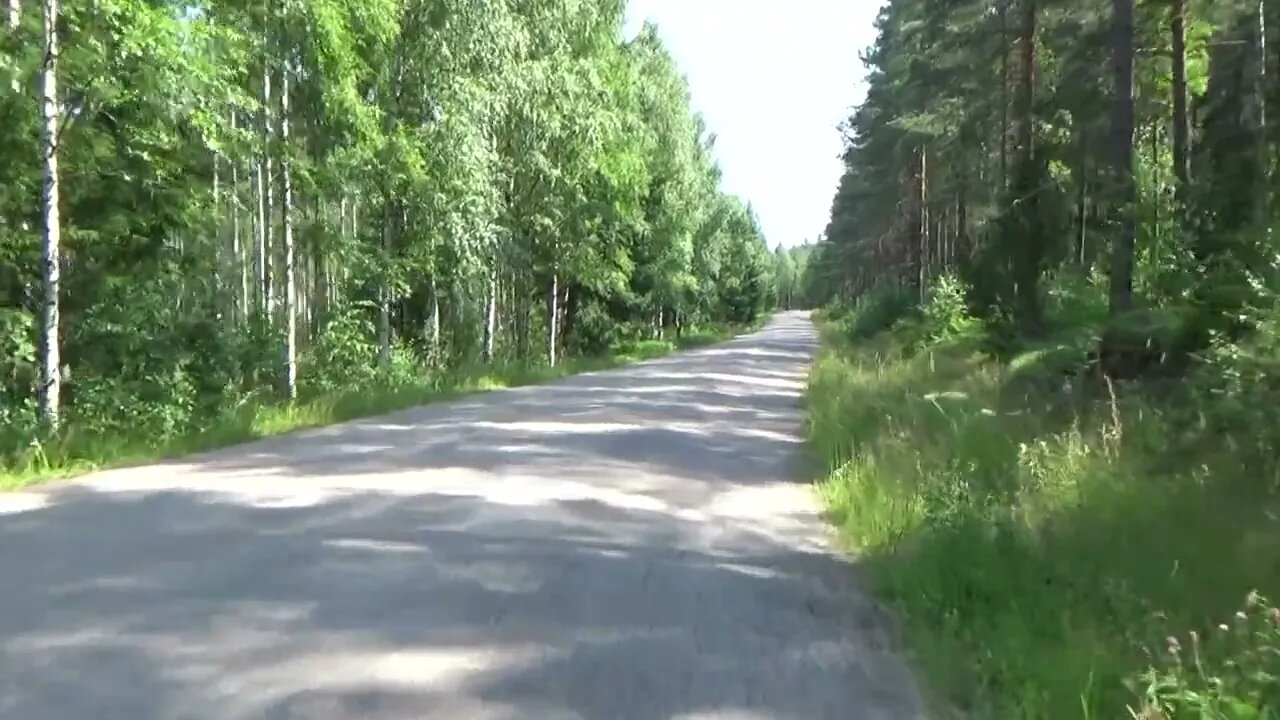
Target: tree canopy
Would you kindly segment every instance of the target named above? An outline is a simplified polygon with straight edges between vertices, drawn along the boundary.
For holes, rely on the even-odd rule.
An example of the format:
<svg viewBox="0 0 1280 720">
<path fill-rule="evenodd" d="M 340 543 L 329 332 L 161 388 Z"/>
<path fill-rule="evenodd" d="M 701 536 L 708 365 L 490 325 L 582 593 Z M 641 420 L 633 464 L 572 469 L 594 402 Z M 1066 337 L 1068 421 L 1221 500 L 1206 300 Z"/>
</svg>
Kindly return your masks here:
<svg viewBox="0 0 1280 720">
<path fill-rule="evenodd" d="M 282 3 L 144 0 L 10 0 L 0 71 L 10 91 L 0 95 L 5 161 L 0 169 L 0 419 L 13 446 L 60 423 L 141 430 L 162 436 L 187 431 L 253 395 L 293 397 L 478 363 L 555 363 L 560 355 L 602 352 L 619 339 L 653 337 L 706 324 L 751 321 L 774 304 L 773 264 L 751 208 L 720 190 L 710 135 L 691 105 L 687 85 L 653 25 L 627 39 L 621 0 L 292 0 Z"/>
<path fill-rule="evenodd" d="M 1071 295 L 1098 320 L 1120 326 L 1157 313 L 1186 318 L 1175 342 L 1183 351 L 1203 347 L 1213 333 L 1237 334 L 1255 323 L 1277 288 L 1275 231 L 1280 151 L 1280 3 L 1251 0 L 1084 0 L 894 0 L 880 13 L 878 42 L 864 54 L 869 93 L 846 124 L 846 170 L 832 203 L 830 222 L 805 279 L 806 291 L 820 301 L 855 296 L 889 285 L 908 288 L 924 299 L 944 274 L 965 280 L 968 302 L 1001 336 L 1037 337 L 1087 319 L 1048 312 L 1068 287 L 1095 289 Z"/>
</svg>

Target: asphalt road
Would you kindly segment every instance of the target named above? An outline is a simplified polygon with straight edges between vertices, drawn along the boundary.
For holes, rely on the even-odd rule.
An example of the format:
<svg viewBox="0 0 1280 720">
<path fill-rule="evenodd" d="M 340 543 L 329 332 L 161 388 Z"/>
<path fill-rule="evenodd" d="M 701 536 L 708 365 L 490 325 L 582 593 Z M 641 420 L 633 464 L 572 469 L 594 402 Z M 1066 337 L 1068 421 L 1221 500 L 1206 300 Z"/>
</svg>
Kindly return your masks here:
<svg viewBox="0 0 1280 720">
<path fill-rule="evenodd" d="M 822 718 L 903 720 L 920 716 L 911 676 L 889 647 L 879 614 L 857 586 L 851 566 L 833 551 L 805 478 L 799 397 L 816 336 L 804 314 L 783 314 L 764 331 L 723 345 L 541 386 L 498 392 L 227 449 L 172 463 L 106 472 L 37 492 L 0 495 L 0 718 L 7 720 L 246 720 L 251 719 L 504 720 L 520 718 L 626 720 Z"/>
</svg>

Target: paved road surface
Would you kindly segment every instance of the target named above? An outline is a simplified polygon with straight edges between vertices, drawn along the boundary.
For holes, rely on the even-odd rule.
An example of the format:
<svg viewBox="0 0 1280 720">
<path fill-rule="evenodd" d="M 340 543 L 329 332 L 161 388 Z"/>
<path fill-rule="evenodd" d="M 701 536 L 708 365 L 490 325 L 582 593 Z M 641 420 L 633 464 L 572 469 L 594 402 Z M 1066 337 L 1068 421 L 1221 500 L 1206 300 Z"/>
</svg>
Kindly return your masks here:
<svg viewBox="0 0 1280 720">
<path fill-rule="evenodd" d="M 547 385 L 499 392 L 219 451 L 181 462 L 102 473 L 43 492 L 0 495 L 0 718 L 7 720 L 239 720 L 280 718 L 400 720 L 631 720 L 809 718 L 896 720 L 917 717 L 912 681 L 888 648 L 875 611 L 855 587 L 848 566 L 831 552 L 803 477 L 799 397 L 815 334 L 803 314 L 783 314 L 761 333 L 720 346 Z"/>
</svg>

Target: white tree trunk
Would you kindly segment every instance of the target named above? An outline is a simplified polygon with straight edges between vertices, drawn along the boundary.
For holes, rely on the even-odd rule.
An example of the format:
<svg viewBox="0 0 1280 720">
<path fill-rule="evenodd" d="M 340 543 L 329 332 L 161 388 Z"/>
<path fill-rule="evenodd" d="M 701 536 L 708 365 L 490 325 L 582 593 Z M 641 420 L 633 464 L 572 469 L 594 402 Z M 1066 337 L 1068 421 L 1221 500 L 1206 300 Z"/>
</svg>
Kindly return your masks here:
<svg viewBox="0 0 1280 720">
<path fill-rule="evenodd" d="M 213 151 L 213 166 L 212 189 L 214 208 L 213 235 L 215 243 L 214 283 L 212 288 L 211 295 L 221 319 L 229 325 L 234 325 L 234 310 L 229 307 L 233 301 L 233 294 L 227 292 L 231 261 L 224 243 L 223 229 L 222 202 L 223 190 L 221 184 L 221 157 L 219 152 Z"/>
<path fill-rule="evenodd" d="M 256 284 L 255 301 L 255 309 L 265 323 L 266 315 L 267 272 L 266 267 L 269 228 L 268 227 L 266 164 L 265 154 L 255 163 L 256 209 L 254 263 L 254 272 Z"/>
<path fill-rule="evenodd" d="M 231 177 L 230 203 L 232 232 L 232 269 L 235 280 L 234 319 L 237 323 L 242 322 L 246 312 L 247 302 L 247 283 L 246 266 L 242 244 L 239 208 L 240 198 L 239 189 L 238 162 L 234 158 L 230 159 Z M 236 114 L 231 112 L 231 125 L 233 132 L 237 126 Z"/>
<path fill-rule="evenodd" d="M 430 284 L 430 303 L 429 336 L 430 345 L 433 350 L 438 350 L 440 346 L 441 320 L 441 311 L 436 283 L 433 277 Z"/>
<path fill-rule="evenodd" d="M 378 345 L 378 365 L 385 370 L 390 366 L 391 344 L 391 293 L 390 288 L 391 280 L 384 264 L 384 277 L 379 286 Z M 393 213 L 393 204 L 389 195 L 384 201 L 384 211 L 382 235 L 382 246 L 384 262 L 388 262 L 391 254 Z"/>
<path fill-rule="evenodd" d="M 59 10 L 58 0 L 43 0 L 44 55 L 41 70 L 41 86 L 43 173 L 42 207 L 43 223 L 42 251 L 43 295 L 41 323 L 41 387 L 39 395 L 40 414 L 48 429 L 55 430 L 59 424 L 61 377 L 61 365 L 59 331 L 60 325 L 60 241 L 61 225 L 59 208 L 60 198 L 58 160 L 59 127 L 61 118 L 57 81 L 59 51 L 57 29 Z"/>
<path fill-rule="evenodd" d="M 271 224 L 273 204 L 272 199 L 273 175 L 271 153 L 271 137 L 273 133 L 271 115 L 271 85 L 269 65 L 264 61 L 262 77 L 262 136 L 263 147 L 258 179 L 259 191 L 259 231 L 257 255 L 260 304 L 264 316 L 263 321 L 269 324 L 273 322 L 275 313 L 274 290 L 272 286 L 272 231 Z"/>
<path fill-rule="evenodd" d="M 337 295 L 333 263 L 326 261 L 324 274 L 326 307 L 331 309 L 336 305 Z M 339 215 L 339 234 L 340 244 L 345 247 L 347 238 L 348 216 L 348 201 L 345 194 L 340 198 Z"/>
<path fill-rule="evenodd" d="M 19 29 L 21 16 L 21 0 L 9 0 L 8 7 L 7 25 L 11 35 L 16 35 Z M 21 85 L 19 73 L 15 62 L 15 66 L 11 72 L 10 85 L 15 94 L 21 92 Z"/>
<path fill-rule="evenodd" d="M 291 182 L 291 165 L 289 157 L 289 70 L 287 65 L 281 72 L 280 105 L 281 181 L 281 201 L 282 231 L 281 239 L 283 258 L 283 309 L 285 329 L 283 381 L 286 396 L 292 400 L 297 396 L 296 346 L 297 340 L 297 303 L 294 241 L 293 234 L 293 192 Z"/>
<path fill-rule="evenodd" d="M 553 273 L 547 295 L 547 315 L 548 321 L 547 342 L 548 360 L 550 366 L 555 366 L 557 362 L 557 344 L 559 321 L 558 302 L 559 296 L 558 276 Z"/>
<path fill-rule="evenodd" d="M 355 243 L 359 243 L 360 237 L 359 220 L 360 202 L 359 197 L 352 199 L 351 211 L 350 239 Z M 343 265 L 337 268 L 337 279 L 338 285 L 334 287 L 335 302 L 337 302 L 341 296 L 341 290 L 345 287 L 346 281 L 349 277 L 349 269 Z"/>
<path fill-rule="evenodd" d="M 498 292 L 496 271 L 491 270 L 489 279 L 483 331 L 483 358 L 486 363 L 491 363 L 494 358 L 494 346 L 496 327 Z"/>
</svg>

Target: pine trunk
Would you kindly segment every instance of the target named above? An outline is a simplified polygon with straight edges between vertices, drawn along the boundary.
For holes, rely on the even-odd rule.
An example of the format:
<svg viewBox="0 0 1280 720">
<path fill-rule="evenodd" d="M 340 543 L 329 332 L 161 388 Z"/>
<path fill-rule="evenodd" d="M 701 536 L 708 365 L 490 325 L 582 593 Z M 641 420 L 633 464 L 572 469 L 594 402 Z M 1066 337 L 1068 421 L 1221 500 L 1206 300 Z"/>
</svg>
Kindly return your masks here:
<svg viewBox="0 0 1280 720">
<path fill-rule="evenodd" d="M 910 281 L 917 293 L 917 297 L 922 300 L 924 296 L 924 260 L 925 240 L 924 236 L 926 231 L 924 206 L 927 193 L 926 188 L 927 158 L 926 149 L 922 148 L 917 151 L 915 174 L 913 181 L 912 216 L 910 220 L 910 228 L 911 236 L 908 240 L 908 258 Z"/>
<path fill-rule="evenodd" d="M 1035 336 L 1043 332 L 1039 291 L 1040 276 L 1044 253 L 1044 243 L 1039 206 L 1040 186 L 1045 174 L 1044 164 L 1036 146 L 1037 100 L 1037 54 L 1038 8 L 1036 0 L 1023 0 L 1019 46 L 1020 77 L 1017 142 L 1020 150 L 1009 211 L 1016 220 L 1015 236 L 1008 239 L 1014 263 L 1013 282 L 1014 314 L 1025 334 Z"/>
<path fill-rule="evenodd" d="M 1001 116 L 1000 143 L 1000 158 L 1001 178 L 1000 189 L 1002 193 L 1007 192 L 1009 185 L 1009 156 L 1010 114 L 1009 91 L 1010 78 L 1009 67 L 1008 16 L 1008 0 L 1004 0 L 999 9 L 1001 40 Z"/>
<path fill-rule="evenodd" d="M 42 250 L 43 295 L 41 319 L 41 390 L 39 394 L 39 408 L 42 419 L 50 431 L 58 429 L 60 414 L 61 366 L 59 331 L 60 327 L 61 222 L 60 218 L 59 157 L 59 129 L 61 114 L 58 92 L 58 71 L 59 49 L 57 26 L 59 15 L 59 0 L 43 0 L 43 19 L 44 51 L 41 69 L 41 85 L 43 173 L 42 207 L 43 225 Z"/>
<path fill-rule="evenodd" d="M 1263 0 L 1262 15 L 1265 27 L 1263 41 L 1264 46 L 1263 67 L 1266 74 L 1264 86 L 1266 93 L 1264 100 L 1266 108 L 1266 141 L 1269 151 L 1269 166 L 1272 216 L 1280 216 L 1280 0 Z M 1273 239 L 1280 229 L 1273 229 Z"/>
<path fill-rule="evenodd" d="M 1075 211 L 1075 258 L 1080 268 L 1087 273 L 1088 269 L 1087 260 L 1087 216 L 1088 200 L 1087 183 L 1088 143 L 1088 129 L 1080 125 L 1077 130 L 1078 135 L 1079 153 L 1075 171 L 1076 196 Z"/>
<path fill-rule="evenodd" d="M 1177 181 L 1176 196 L 1179 205 L 1185 209 L 1188 203 L 1191 179 L 1190 152 L 1190 123 L 1188 107 L 1188 89 L 1186 57 L 1186 0 L 1171 0 L 1172 70 L 1173 113 L 1172 122 L 1174 173 Z"/>
<path fill-rule="evenodd" d="M 1037 7 L 1036 0 L 1023 0 L 1023 11 L 1020 44 L 1020 54 L 1021 76 L 1019 132 L 1018 141 L 1024 161 L 1034 155 L 1036 84 L 1036 59 Z"/>
<path fill-rule="evenodd" d="M 1110 310 L 1113 316 L 1133 308 L 1133 295 L 1132 286 L 1136 232 L 1135 210 L 1136 190 L 1133 174 L 1134 152 L 1134 47 L 1133 0 L 1113 0 L 1112 55 L 1115 88 L 1112 115 L 1112 152 L 1117 189 L 1117 198 L 1121 214 L 1121 233 L 1114 243 L 1111 261 L 1110 294 Z"/>
</svg>

